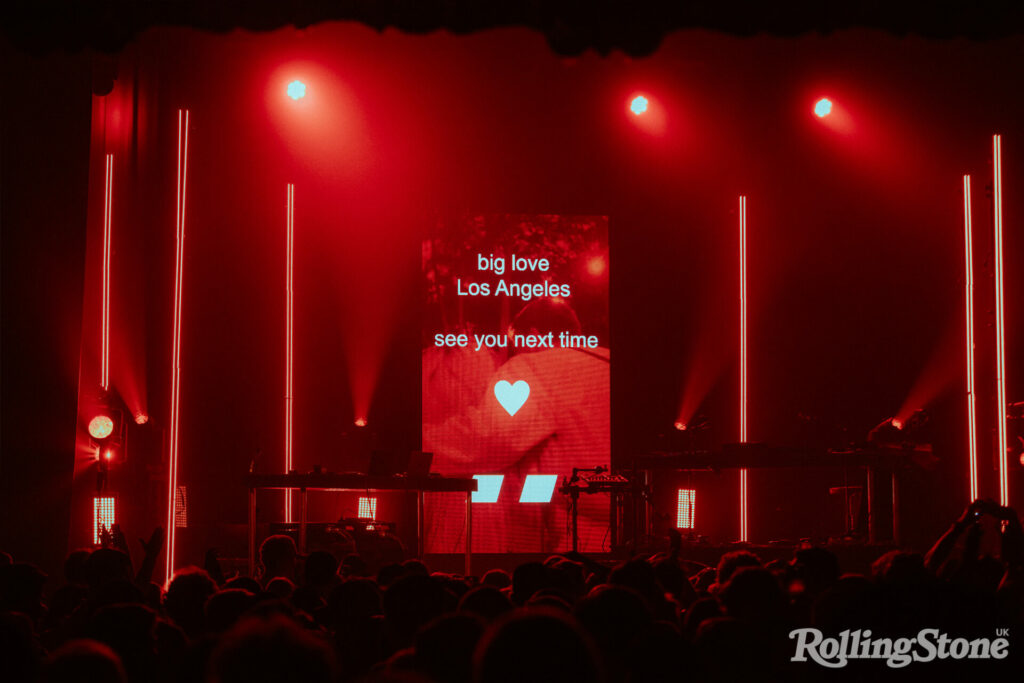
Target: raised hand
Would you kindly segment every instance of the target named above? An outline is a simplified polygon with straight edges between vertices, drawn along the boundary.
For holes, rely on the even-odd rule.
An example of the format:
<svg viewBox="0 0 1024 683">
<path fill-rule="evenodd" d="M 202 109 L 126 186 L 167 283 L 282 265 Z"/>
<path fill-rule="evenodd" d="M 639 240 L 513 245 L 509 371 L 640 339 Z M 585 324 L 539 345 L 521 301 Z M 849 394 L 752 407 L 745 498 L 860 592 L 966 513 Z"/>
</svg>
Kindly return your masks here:
<svg viewBox="0 0 1024 683">
<path fill-rule="evenodd" d="M 146 557 L 156 557 L 162 548 L 164 540 L 164 528 L 157 526 L 151 534 L 148 540 L 140 538 L 139 541 L 142 546 Z"/>
</svg>

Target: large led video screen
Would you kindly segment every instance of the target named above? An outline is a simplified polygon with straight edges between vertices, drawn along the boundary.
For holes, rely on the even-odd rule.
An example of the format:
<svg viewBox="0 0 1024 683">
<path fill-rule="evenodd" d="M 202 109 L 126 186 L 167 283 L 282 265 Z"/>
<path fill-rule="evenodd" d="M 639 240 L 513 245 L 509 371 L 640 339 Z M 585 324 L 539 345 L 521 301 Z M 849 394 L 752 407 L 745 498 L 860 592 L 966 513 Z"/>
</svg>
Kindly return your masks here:
<svg viewBox="0 0 1024 683">
<path fill-rule="evenodd" d="M 422 449 L 434 453 L 433 470 L 443 474 L 479 477 L 479 489 L 473 501 L 473 548 L 475 552 L 554 552 L 571 547 L 569 498 L 559 490 L 575 469 L 609 465 L 610 455 L 610 356 L 608 338 L 608 225 L 606 217 L 501 214 L 440 219 L 423 245 L 424 318 L 422 368 Z M 465 506 L 458 496 L 429 495 L 425 512 L 427 552 L 460 552 L 465 543 Z M 581 497 L 578 510 L 579 550 L 594 552 L 609 549 L 608 496 L 599 494 Z"/>
</svg>

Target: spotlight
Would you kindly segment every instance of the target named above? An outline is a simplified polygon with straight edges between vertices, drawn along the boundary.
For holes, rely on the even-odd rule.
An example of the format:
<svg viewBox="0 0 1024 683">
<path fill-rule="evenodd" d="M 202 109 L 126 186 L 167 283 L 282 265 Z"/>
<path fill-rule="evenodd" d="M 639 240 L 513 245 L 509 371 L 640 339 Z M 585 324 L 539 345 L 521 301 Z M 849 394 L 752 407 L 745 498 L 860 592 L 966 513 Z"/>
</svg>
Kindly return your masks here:
<svg viewBox="0 0 1024 683">
<path fill-rule="evenodd" d="M 93 545 L 100 545 L 104 532 L 109 533 L 111 532 L 113 525 L 117 523 L 116 506 L 116 498 L 112 496 L 106 495 L 104 496 L 95 496 L 93 508 Z"/>
<path fill-rule="evenodd" d="M 359 519 L 374 520 L 376 519 L 377 506 L 377 497 L 361 497 L 358 498 L 358 512 L 357 516 Z"/>
<path fill-rule="evenodd" d="M 829 115 L 832 111 L 832 102 L 827 98 L 821 98 L 814 104 L 814 114 L 820 118 L 823 118 Z"/>
<path fill-rule="evenodd" d="M 695 489 L 678 489 L 677 508 L 677 529 L 694 529 L 695 505 Z"/>
<path fill-rule="evenodd" d="M 649 103 L 647 97 L 638 94 L 631 102 L 630 107 L 631 112 L 636 116 L 639 116 L 647 112 Z"/>
<path fill-rule="evenodd" d="M 905 419 L 898 417 L 887 418 L 872 429 L 868 436 L 868 443 L 877 446 L 898 446 L 907 450 L 914 450 L 929 451 L 931 447 L 930 413 L 923 409 L 917 409 Z"/>
<path fill-rule="evenodd" d="M 294 80 L 287 85 L 287 96 L 294 100 L 298 100 L 304 97 L 306 93 L 306 86 L 302 81 Z"/>
<path fill-rule="evenodd" d="M 366 418 L 362 417 L 358 417 L 354 422 L 355 426 L 359 427 L 363 427 L 367 426 L 367 422 Z"/>
<path fill-rule="evenodd" d="M 587 260 L 586 269 L 589 275 L 596 277 L 601 275 L 605 272 L 607 265 L 605 258 L 602 256 L 594 256 Z"/>
<path fill-rule="evenodd" d="M 869 433 L 867 439 L 868 443 L 877 446 L 897 445 L 902 442 L 903 438 L 901 431 L 903 424 L 899 418 L 893 417 L 885 419 L 873 428 Z"/>
<path fill-rule="evenodd" d="M 114 430 L 114 422 L 112 418 L 106 415 L 102 414 L 93 418 L 88 425 L 88 430 L 91 437 L 98 441 L 104 440 L 111 436 Z"/>
<path fill-rule="evenodd" d="M 137 425 L 142 425 L 147 423 L 149 419 L 148 415 L 143 413 L 139 413 L 134 417 L 135 421 Z"/>
<path fill-rule="evenodd" d="M 679 431 L 686 431 L 687 429 L 687 424 L 681 421 L 676 421 L 674 424 L 675 429 Z"/>
</svg>

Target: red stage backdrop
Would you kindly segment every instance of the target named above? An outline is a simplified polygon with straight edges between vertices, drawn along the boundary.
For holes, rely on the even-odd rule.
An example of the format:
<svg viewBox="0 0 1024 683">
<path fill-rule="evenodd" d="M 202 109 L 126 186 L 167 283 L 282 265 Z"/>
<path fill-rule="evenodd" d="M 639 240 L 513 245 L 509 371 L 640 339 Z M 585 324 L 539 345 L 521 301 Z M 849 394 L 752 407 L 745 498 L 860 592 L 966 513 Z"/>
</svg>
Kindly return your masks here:
<svg viewBox="0 0 1024 683">
<path fill-rule="evenodd" d="M 423 242 L 423 272 L 426 309 L 423 333 L 423 449 L 434 453 L 434 472 L 482 477 L 474 503 L 473 550 L 481 552 L 550 552 L 570 548 L 567 500 L 557 489 L 575 468 L 610 464 L 608 309 L 608 229 L 605 217 L 541 215 L 477 215 L 439 221 L 433 235 Z M 437 495 L 427 500 L 427 552 L 459 552 L 465 540 L 465 513 L 457 498 Z M 593 552 L 608 548 L 608 497 L 591 495 L 580 502 L 580 550 Z"/>
</svg>

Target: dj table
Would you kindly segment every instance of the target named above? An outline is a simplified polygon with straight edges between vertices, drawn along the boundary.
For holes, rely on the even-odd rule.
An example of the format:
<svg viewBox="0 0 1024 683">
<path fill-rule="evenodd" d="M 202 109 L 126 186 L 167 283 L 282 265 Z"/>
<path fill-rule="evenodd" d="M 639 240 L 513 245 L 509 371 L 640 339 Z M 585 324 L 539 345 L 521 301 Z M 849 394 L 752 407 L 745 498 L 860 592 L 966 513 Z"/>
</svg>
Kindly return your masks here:
<svg viewBox="0 0 1024 683">
<path fill-rule="evenodd" d="M 299 552 L 306 553 L 308 490 L 340 491 L 396 491 L 415 492 L 417 496 L 417 551 L 422 556 L 423 544 L 423 504 L 425 492 L 452 493 L 464 493 L 466 498 L 466 520 L 465 575 L 471 574 L 472 544 L 472 493 L 477 490 L 477 480 L 472 478 L 461 478 L 438 476 L 413 477 L 400 475 L 392 476 L 379 476 L 354 473 L 312 473 L 308 474 L 247 474 L 243 480 L 249 491 L 248 532 L 248 563 L 250 575 L 254 575 L 256 555 L 256 494 L 258 490 L 274 489 L 297 490 L 300 495 Z"/>
</svg>

